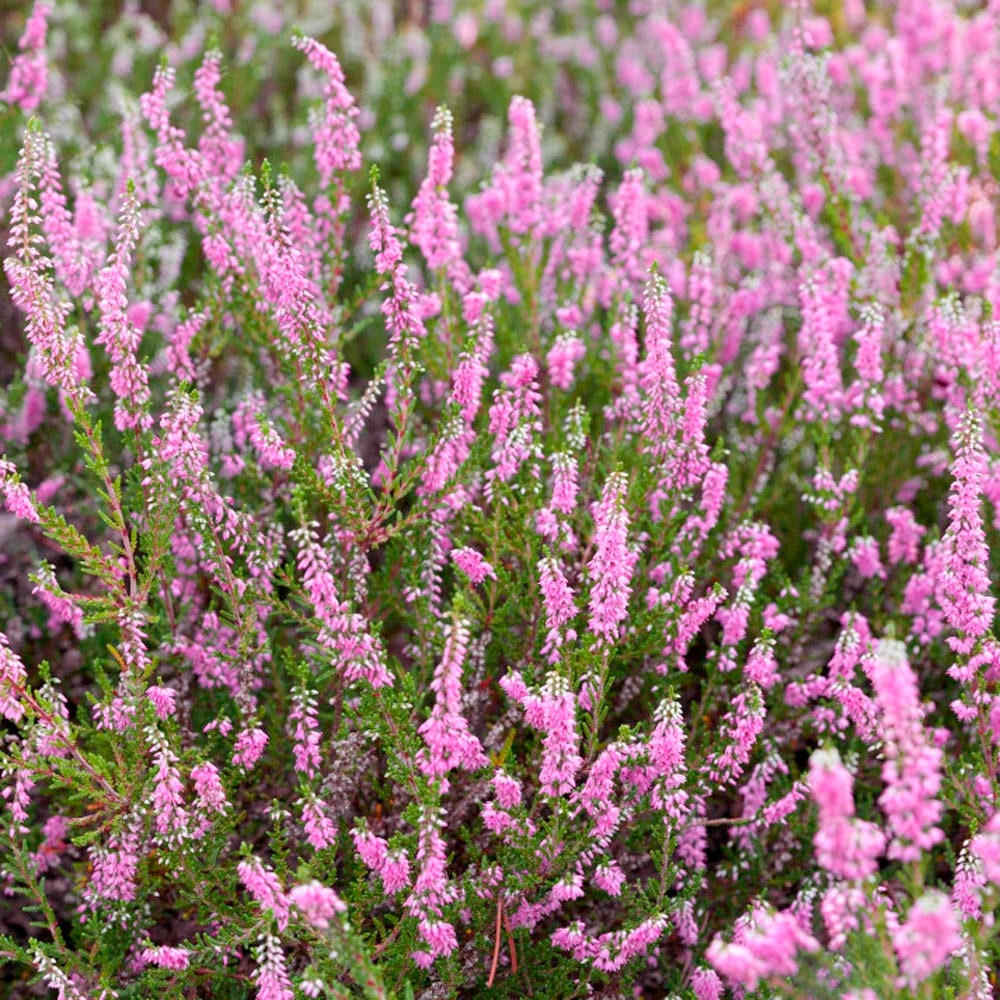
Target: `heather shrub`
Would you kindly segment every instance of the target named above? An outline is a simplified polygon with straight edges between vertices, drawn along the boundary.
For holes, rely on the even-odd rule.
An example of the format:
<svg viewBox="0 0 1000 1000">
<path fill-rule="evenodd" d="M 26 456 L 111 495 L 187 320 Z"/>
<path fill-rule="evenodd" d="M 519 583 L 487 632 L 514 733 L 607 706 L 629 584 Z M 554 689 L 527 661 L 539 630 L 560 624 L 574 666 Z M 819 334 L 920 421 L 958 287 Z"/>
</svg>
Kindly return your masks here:
<svg viewBox="0 0 1000 1000">
<path fill-rule="evenodd" d="M 337 11 L 220 1 L 142 10 L 36 3 L 16 27 L 0 125 L 6 286 L 0 403 L 0 691 L 2 788 L 0 950 L 11 996 L 96 997 L 677 997 L 992 997 L 1000 858 L 998 779 L 1000 648 L 994 635 L 1000 373 L 995 195 L 999 12 L 934 4 L 753 6 L 630 3 L 337 5 Z"/>
</svg>

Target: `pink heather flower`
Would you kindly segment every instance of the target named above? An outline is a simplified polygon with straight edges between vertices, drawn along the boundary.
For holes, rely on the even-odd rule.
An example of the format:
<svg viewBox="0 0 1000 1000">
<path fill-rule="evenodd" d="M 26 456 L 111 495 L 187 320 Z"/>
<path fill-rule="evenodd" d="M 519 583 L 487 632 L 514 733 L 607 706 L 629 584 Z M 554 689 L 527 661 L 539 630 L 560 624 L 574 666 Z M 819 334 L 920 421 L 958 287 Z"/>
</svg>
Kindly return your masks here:
<svg viewBox="0 0 1000 1000">
<path fill-rule="evenodd" d="M 235 742 L 232 757 L 233 765 L 248 770 L 253 768 L 262 755 L 269 741 L 268 735 L 262 730 L 258 728 L 250 728 L 240 732 Z"/>
<path fill-rule="evenodd" d="M 338 832 L 337 825 L 330 819 L 319 800 L 311 793 L 302 803 L 302 819 L 307 841 L 314 849 L 319 850 L 326 848 L 336 843 Z"/>
<path fill-rule="evenodd" d="M 27 486 L 21 482 L 14 465 L 5 459 L 0 458 L 0 490 L 3 494 L 5 505 L 10 512 L 16 516 L 32 523 L 38 523 L 39 518 L 31 497 L 31 493 Z"/>
<path fill-rule="evenodd" d="M 977 850 L 977 838 L 967 841 L 960 852 L 956 863 L 951 895 L 952 906 L 960 916 L 962 920 L 982 918 L 982 891 L 988 882 L 982 856 Z M 996 849 L 1000 844 L 995 838 L 992 846 Z M 1000 851 L 996 851 L 997 856 L 1000 857 Z"/>
<path fill-rule="evenodd" d="M 233 414 L 234 434 L 234 442 L 237 448 L 244 449 L 248 441 L 256 453 L 262 469 L 291 469 L 295 458 L 295 450 L 285 445 L 277 431 L 263 411 L 264 402 L 262 394 L 253 395 L 239 404 Z"/>
<path fill-rule="evenodd" d="M 646 284 L 643 305 L 645 321 L 645 354 L 638 366 L 639 382 L 643 397 L 639 417 L 643 449 L 659 461 L 665 461 L 673 455 L 678 426 L 681 420 L 682 407 L 672 351 L 672 324 L 673 304 L 664 279 L 655 272 Z"/>
<path fill-rule="evenodd" d="M 709 969 L 698 969 L 691 975 L 691 986 L 697 1000 L 721 1000 L 723 988 L 722 983 L 717 974 Z"/>
<path fill-rule="evenodd" d="M 492 566 L 476 551 L 467 547 L 463 547 L 453 550 L 451 557 L 452 561 L 469 579 L 475 586 L 481 583 L 488 577 L 496 580 L 496 574 Z"/>
<path fill-rule="evenodd" d="M 398 369 L 404 386 L 413 373 L 412 353 L 418 342 L 426 336 L 426 328 L 419 307 L 419 296 L 416 288 L 406 277 L 407 267 L 402 261 L 403 249 L 394 227 L 390 222 L 388 204 L 385 194 L 376 183 L 368 199 L 371 223 L 369 242 L 375 257 L 376 271 L 386 279 L 380 290 L 390 292 L 381 305 L 389 335 L 390 365 L 386 375 L 386 402 L 391 412 L 395 412 L 399 387 L 396 374 Z"/>
<path fill-rule="evenodd" d="M 258 858 L 252 857 L 238 863 L 237 870 L 241 880 L 254 900 L 264 909 L 270 911 L 274 916 L 279 930 L 283 931 L 287 927 L 289 912 L 289 901 L 275 873 L 265 868 Z"/>
<path fill-rule="evenodd" d="M 837 343 L 846 312 L 851 270 L 850 262 L 843 258 L 837 259 L 813 272 L 800 288 L 799 295 L 802 312 L 802 325 L 798 337 L 802 363 L 803 378 L 806 388 L 803 398 L 808 415 L 816 419 L 834 420 L 840 415 L 843 403 L 843 392 Z"/>
<path fill-rule="evenodd" d="M 293 751 L 295 770 L 310 778 L 315 776 L 321 762 L 320 746 L 321 740 L 321 733 L 318 723 L 318 712 L 315 693 L 307 688 L 298 688 L 293 695 L 292 708 L 289 714 L 288 722 L 293 731 Z"/>
<path fill-rule="evenodd" d="M 544 733 L 542 759 L 539 779 L 542 791 L 549 796 L 567 795 L 575 786 L 576 775 L 583 762 L 578 750 L 578 737 L 576 729 L 576 699 L 572 691 L 566 690 L 564 680 L 554 673 L 549 676 L 540 696 L 531 696 L 525 704 L 525 719 L 531 725 Z"/>
<path fill-rule="evenodd" d="M 519 806 L 522 800 L 522 792 L 521 783 L 515 778 L 507 774 L 501 770 L 497 770 L 492 780 L 493 789 L 498 804 L 504 809 L 510 810 Z"/>
<path fill-rule="evenodd" d="M 32 941 L 29 945 L 32 957 L 32 963 L 46 983 L 50 988 L 56 991 L 56 1000 L 88 1000 L 87 996 L 79 989 L 72 979 L 59 969 L 54 960 L 45 953 L 37 941 Z M 88 994 L 93 995 L 88 989 Z"/>
<path fill-rule="evenodd" d="M 243 161 L 244 147 L 243 141 L 232 136 L 232 119 L 223 95 L 218 88 L 222 78 L 221 62 L 223 54 L 215 49 L 206 53 L 201 64 L 194 74 L 194 92 L 201 110 L 204 129 L 199 139 L 198 149 L 204 163 L 207 175 L 215 185 L 222 187 L 236 176 Z"/>
<path fill-rule="evenodd" d="M 371 631 L 368 623 L 362 615 L 350 612 L 348 603 L 339 600 L 329 554 L 317 541 L 310 528 L 293 531 L 292 536 L 300 545 L 297 563 L 306 593 L 309 597 L 321 626 L 317 644 L 343 672 L 349 682 L 364 679 L 375 689 L 392 684 L 383 649 Z"/>
<path fill-rule="evenodd" d="M 24 692 L 26 683 L 26 672 L 20 657 L 10 648 L 8 639 L 4 633 L 0 631 L 0 715 L 16 724 L 23 717 L 24 711 L 20 699 Z"/>
<path fill-rule="evenodd" d="M 390 895 L 400 891 L 408 885 L 410 880 L 410 860 L 404 851 L 390 851 L 386 841 L 367 830 L 362 823 L 350 830 L 357 851 L 363 862 L 381 878 L 385 892 Z"/>
<path fill-rule="evenodd" d="M 571 455 L 565 452 L 559 452 L 552 457 L 553 475 L 553 482 L 551 506 L 553 510 L 566 515 L 572 514 L 576 508 L 578 489 L 578 471 L 576 459 Z"/>
<path fill-rule="evenodd" d="M 184 807 L 183 786 L 177 767 L 177 758 L 169 748 L 162 735 L 154 730 L 150 730 L 150 739 L 153 746 L 153 757 L 155 762 L 154 787 L 152 801 L 154 825 L 159 841 L 171 846 L 188 837 L 188 816 Z"/>
<path fill-rule="evenodd" d="M 27 20 L 19 45 L 20 52 L 14 59 L 7 86 L 0 95 L 0 99 L 19 106 L 24 113 L 29 114 L 37 108 L 44 98 L 48 82 L 48 69 L 45 52 L 47 19 L 52 9 L 48 3 L 36 2 Z"/>
<path fill-rule="evenodd" d="M 952 468 L 953 483 L 949 495 L 949 525 L 943 540 L 946 557 L 945 571 L 940 582 L 940 602 L 949 624 L 959 635 L 948 638 L 949 643 L 956 652 L 969 654 L 991 627 L 995 610 L 995 599 L 992 595 L 989 574 L 989 551 L 984 532 L 981 510 L 981 499 L 988 466 L 983 446 L 982 418 L 971 408 L 964 416 L 953 438 L 953 445 L 956 455 Z"/>
<path fill-rule="evenodd" d="M 616 862 L 610 861 L 599 866 L 595 871 L 593 877 L 594 884 L 612 896 L 620 896 L 622 887 L 625 881 L 625 875 Z"/>
<path fill-rule="evenodd" d="M 885 837 L 875 824 L 854 819 L 853 779 L 842 763 L 836 749 L 825 749 L 814 752 L 810 761 L 809 786 L 819 810 L 819 828 L 814 839 L 818 863 L 828 871 L 843 878 L 853 880 L 866 878 L 877 870 L 877 859 L 885 848 Z"/>
<path fill-rule="evenodd" d="M 289 897 L 294 905 L 301 910 L 307 921 L 315 927 L 322 929 L 329 927 L 331 920 L 339 913 L 346 912 L 347 906 L 333 890 L 314 881 L 307 884 L 294 887 L 289 893 Z"/>
<path fill-rule="evenodd" d="M 66 319 L 71 308 L 68 302 L 56 298 L 49 263 L 37 247 L 38 207 L 32 191 L 34 181 L 42 175 L 46 143 L 45 137 L 33 126 L 26 133 L 15 176 L 17 185 L 9 217 L 10 233 L 8 244 L 11 252 L 3 261 L 14 304 L 26 315 L 26 335 L 32 350 L 30 362 L 35 374 L 62 391 L 65 397 L 82 406 L 90 397 L 89 390 L 83 385 L 78 361 L 81 339 L 78 331 L 66 329 Z"/>
<path fill-rule="evenodd" d="M 885 579 L 886 574 L 882 564 L 878 543 L 875 539 L 867 536 L 855 539 L 848 552 L 859 574 L 865 579 L 877 578 Z"/>
<path fill-rule="evenodd" d="M 1000 812 L 994 814 L 981 833 L 974 837 L 969 846 L 970 854 L 978 860 L 982 867 L 983 876 L 988 881 L 1000 887 Z"/>
<path fill-rule="evenodd" d="M 323 93 L 324 103 L 322 110 L 309 116 L 315 147 L 315 159 L 321 186 L 327 189 L 336 175 L 358 170 L 361 166 L 360 135 L 356 122 L 359 112 L 350 93 L 346 88 L 344 74 L 337 57 L 324 46 L 312 38 L 301 36 L 293 39 L 293 46 L 303 52 L 314 68 L 324 75 Z"/>
<path fill-rule="evenodd" d="M 203 763 L 191 769 L 191 779 L 194 785 L 199 807 L 204 810 L 220 813 L 226 809 L 228 803 L 218 770 L 210 763 Z"/>
<path fill-rule="evenodd" d="M 74 298 L 80 296 L 87 285 L 90 274 L 90 262 L 86 256 L 72 218 L 68 210 L 60 176 L 54 144 L 45 140 L 44 163 L 39 180 L 42 230 L 53 255 L 53 262 L 57 276 Z"/>
<path fill-rule="evenodd" d="M 115 425 L 120 430 L 135 428 L 148 429 L 152 424 L 152 418 L 147 411 L 150 398 L 147 368 L 140 363 L 137 354 L 142 334 L 128 316 L 127 282 L 131 266 L 132 256 L 139 238 L 140 212 L 134 188 L 130 186 L 124 198 L 115 248 L 105 268 L 100 272 L 97 282 L 100 316 L 100 331 L 95 342 L 105 347 L 112 363 L 111 388 L 117 398 L 115 410 Z"/>
<path fill-rule="evenodd" d="M 258 988 L 257 1000 L 294 1000 L 294 992 L 287 972 L 285 960 L 279 939 L 267 933 L 254 953 L 258 966 L 253 975 Z"/>
<path fill-rule="evenodd" d="M 666 819 L 675 823 L 680 821 L 688 809 L 688 795 L 684 790 L 687 774 L 685 752 L 686 736 L 681 708 L 676 701 L 668 699 L 659 704 L 654 714 L 656 723 L 646 745 L 647 762 L 642 785 L 651 782 L 650 803 L 653 808 L 661 811 Z"/>
<path fill-rule="evenodd" d="M 625 473 L 618 471 L 609 476 L 594 514 L 595 523 L 593 537 L 594 552 L 587 566 L 588 574 L 592 582 L 589 605 L 590 617 L 589 628 L 603 643 L 612 643 L 618 636 L 621 624 L 626 617 L 631 588 L 631 575 L 639 555 L 627 547 L 629 517 L 624 503 L 628 485 Z"/>
<path fill-rule="evenodd" d="M 542 428 L 537 364 L 530 354 L 522 354 L 513 359 L 510 370 L 500 376 L 501 388 L 496 390 L 490 407 L 488 431 L 494 438 L 491 456 L 495 466 L 486 472 L 487 493 L 491 498 L 494 482 L 510 482 L 526 462 L 531 460 L 530 472 L 537 477 L 539 471 L 536 462 L 540 455 L 540 445 L 537 440 Z"/>
<path fill-rule="evenodd" d="M 403 906 L 409 914 L 417 918 L 419 933 L 430 951 L 418 952 L 412 956 L 421 967 L 428 968 L 435 958 L 448 955 L 457 948 L 457 940 L 453 926 L 443 920 L 444 908 L 459 899 L 459 891 L 449 880 L 447 874 L 447 849 L 440 832 L 442 821 L 437 813 L 425 812 L 420 825 L 417 855 L 419 871 L 413 887 Z"/>
<path fill-rule="evenodd" d="M 449 198 L 447 189 L 452 179 L 454 152 L 452 132 L 452 117 L 447 108 L 442 107 L 437 110 L 433 122 L 434 138 L 429 149 L 427 173 L 413 202 L 411 215 L 408 219 L 412 242 L 419 248 L 431 270 L 450 270 L 461 264 L 457 208 Z"/>
<path fill-rule="evenodd" d="M 906 862 L 919 860 L 922 852 L 942 841 L 943 833 L 938 825 L 944 808 L 937 797 L 941 787 L 942 750 L 928 740 L 923 724 L 924 710 L 920 702 L 916 677 L 908 664 L 903 644 L 894 640 L 881 639 L 865 667 L 872 681 L 881 715 L 881 732 L 886 760 L 882 772 L 886 787 L 879 799 L 879 803 L 888 820 L 893 836 L 887 852 L 888 857 Z"/>
<path fill-rule="evenodd" d="M 631 169 L 626 171 L 618 189 L 608 198 L 614 223 L 609 241 L 612 263 L 621 283 L 626 287 L 638 287 L 645 277 L 646 265 L 642 257 L 643 250 L 649 245 L 649 217 L 648 200 L 644 187 L 644 175 L 641 169 Z"/>
<path fill-rule="evenodd" d="M 164 969 L 180 971 L 189 967 L 190 953 L 187 949 L 167 946 L 158 946 L 144 949 L 141 953 L 141 958 L 146 962 Z"/>
<path fill-rule="evenodd" d="M 563 333 L 558 336 L 546 355 L 546 366 L 551 384 L 560 390 L 567 391 L 572 387 L 574 376 L 574 370 L 576 363 L 585 357 L 586 349 L 583 341 L 574 333 Z"/>
<path fill-rule="evenodd" d="M 728 784 L 736 780 L 741 774 L 763 729 L 766 711 L 763 697 L 759 688 L 751 682 L 748 687 L 734 698 L 732 709 L 726 713 L 721 724 L 719 742 L 723 744 L 721 749 L 710 754 L 705 766 L 708 774 L 715 783 Z"/>
<path fill-rule="evenodd" d="M 508 118 L 510 133 L 507 150 L 502 162 L 495 166 L 490 184 L 481 193 L 467 199 L 466 210 L 474 229 L 488 235 L 491 244 L 498 246 L 497 226 L 505 226 L 516 239 L 525 237 L 534 232 L 542 221 L 543 178 L 540 137 L 533 104 L 526 97 L 514 96 L 509 107 Z"/>
<path fill-rule="evenodd" d="M 541 651 L 543 656 L 547 656 L 549 663 L 556 663 L 560 657 L 559 651 L 564 642 L 574 640 L 576 636 L 575 630 L 563 628 L 578 615 L 573 592 L 567 581 L 559 564 L 552 556 L 545 556 L 538 562 L 539 584 L 542 593 L 546 616 L 547 637 Z"/>
<path fill-rule="evenodd" d="M 60 856 L 68 847 L 66 838 L 69 834 L 70 828 L 68 817 L 57 814 L 48 818 L 42 826 L 43 840 L 33 857 L 36 873 L 41 874 L 52 869 L 58 862 Z"/>
<path fill-rule="evenodd" d="M 146 696 L 153 706 L 157 716 L 161 719 L 165 719 L 176 713 L 176 693 L 174 689 L 162 686 L 151 686 L 146 691 Z"/>
<path fill-rule="evenodd" d="M 893 943 L 906 985 L 912 989 L 927 979 L 947 963 L 953 954 L 962 948 L 959 922 L 945 894 L 936 890 L 930 890 L 914 902 L 904 923 L 892 932 Z"/>
<path fill-rule="evenodd" d="M 464 619 L 456 617 L 446 631 L 445 647 L 431 683 L 436 699 L 431 716 L 418 729 L 428 748 L 418 756 L 418 765 L 423 772 L 432 777 L 441 777 L 456 766 L 471 771 L 483 766 L 488 762 L 478 738 L 469 730 L 468 722 L 462 714 L 462 670 L 469 643 L 469 625 Z"/>
<path fill-rule="evenodd" d="M 107 902 L 129 902 L 135 898 L 137 887 L 136 881 L 141 845 L 141 822 L 134 814 L 126 818 L 124 829 L 110 837 L 106 847 L 92 847 L 90 854 L 92 868 L 89 882 L 83 892 L 89 909 L 97 911 Z"/>
<path fill-rule="evenodd" d="M 790 912 L 776 913 L 759 907 L 754 910 L 739 942 L 724 944 L 717 936 L 706 951 L 706 957 L 719 973 L 733 982 L 754 990 L 761 980 L 774 976 L 794 976 L 798 970 L 796 954 L 799 950 L 814 952 L 819 950 L 819 944 L 799 923 Z"/>
<path fill-rule="evenodd" d="M 895 565 L 900 563 L 909 564 L 915 563 L 918 557 L 920 540 L 926 532 L 926 528 L 917 523 L 911 510 L 906 507 L 894 507 L 888 509 L 885 514 L 886 520 L 892 529 L 888 542 L 888 557 L 890 564 Z"/>
</svg>

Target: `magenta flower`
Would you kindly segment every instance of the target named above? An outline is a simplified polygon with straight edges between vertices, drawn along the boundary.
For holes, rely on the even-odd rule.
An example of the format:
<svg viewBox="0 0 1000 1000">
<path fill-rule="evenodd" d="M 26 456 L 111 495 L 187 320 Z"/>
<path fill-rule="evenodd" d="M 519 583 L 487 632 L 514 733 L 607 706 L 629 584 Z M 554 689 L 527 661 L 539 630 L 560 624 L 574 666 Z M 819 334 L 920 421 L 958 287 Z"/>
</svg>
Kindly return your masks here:
<svg viewBox="0 0 1000 1000">
<path fill-rule="evenodd" d="M 48 16 L 53 8 L 49 4 L 36 0 L 19 42 L 20 51 L 14 59 L 7 85 L 0 97 L 5 102 L 19 106 L 22 111 L 28 114 L 35 110 L 45 97 L 48 84 L 48 67 L 45 50 Z"/>
<path fill-rule="evenodd" d="M 324 929 L 330 926 L 330 922 L 338 914 L 346 911 L 346 905 L 333 890 L 315 881 L 304 885 L 295 886 L 289 893 L 290 900 L 303 914 L 308 922 L 317 928 Z"/>
<path fill-rule="evenodd" d="M 462 669 L 467 653 L 470 632 L 468 623 L 457 616 L 446 632 L 445 647 L 431 683 L 436 699 L 431 716 L 418 729 L 426 744 L 426 752 L 421 752 L 418 763 L 423 772 L 432 777 L 441 777 L 456 766 L 472 772 L 488 762 L 479 741 L 469 729 L 468 722 L 462 714 Z"/>
<path fill-rule="evenodd" d="M 452 563 L 465 574 L 474 585 L 480 584 L 487 578 L 496 579 L 496 574 L 491 564 L 484 559 L 477 551 L 468 547 L 454 549 L 451 555 Z"/>
<path fill-rule="evenodd" d="M 631 576 L 639 555 L 627 547 L 629 516 L 625 507 L 625 499 L 628 483 L 624 472 L 615 472 L 610 475 L 604 487 L 600 503 L 596 505 L 593 541 L 594 552 L 587 566 L 588 574 L 592 582 L 589 604 L 590 617 L 589 628 L 605 644 L 616 640 L 626 615 L 631 589 Z"/>
<path fill-rule="evenodd" d="M 963 947 L 959 922 L 946 896 L 938 891 L 930 890 L 914 902 L 909 911 L 906 921 L 893 932 L 893 944 L 897 954 L 905 983 L 911 989 L 922 983 L 948 962 L 953 954 Z"/>
</svg>

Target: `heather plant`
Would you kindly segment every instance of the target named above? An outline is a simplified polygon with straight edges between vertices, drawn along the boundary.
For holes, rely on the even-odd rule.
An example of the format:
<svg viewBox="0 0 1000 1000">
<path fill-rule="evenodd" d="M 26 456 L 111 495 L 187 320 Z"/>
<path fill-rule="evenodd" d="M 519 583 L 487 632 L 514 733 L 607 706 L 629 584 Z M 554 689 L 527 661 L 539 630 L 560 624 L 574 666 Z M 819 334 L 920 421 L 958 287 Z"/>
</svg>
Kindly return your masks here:
<svg viewBox="0 0 1000 1000">
<path fill-rule="evenodd" d="M 1 957 L 12 995 L 91 997 L 673 997 L 990 998 L 1000 877 L 1000 648 L 994 635 L 1000 381 L 996 219 L 999 11 L 911 3 L 794 5 L 428 3 L 401 14 L 380 2 L 322 9 L 216 2 L 139 11 L 36 2 L 16 28 L 1 120 L 7 310 L 0 359 L 0 575 Z"/>
</svg>

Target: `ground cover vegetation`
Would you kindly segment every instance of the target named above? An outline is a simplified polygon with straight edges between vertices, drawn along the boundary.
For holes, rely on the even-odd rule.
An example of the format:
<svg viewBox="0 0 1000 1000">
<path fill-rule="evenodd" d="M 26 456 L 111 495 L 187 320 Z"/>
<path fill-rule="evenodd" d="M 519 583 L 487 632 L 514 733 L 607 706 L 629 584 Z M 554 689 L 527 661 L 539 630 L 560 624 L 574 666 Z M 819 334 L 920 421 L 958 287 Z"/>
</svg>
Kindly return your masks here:
<svg viewBox="0 0 1000 1000">
<path fill-rule="evenodd" d="M 1000 5 L 929 0 L 705 3 L 641 0 L 375 0 L 337 4 L 264 0 L 98 4 L 42 0 L 6 14 L 0 146 L 4 289 L 0 319 L 0 950 L 5 995 L 83 998 L 517 997 L 828 998 L 992 998 L 998 955 L 993 917 L 1000 897 L 1000 646 L 994 632 L 1000 495 L 1000 263 L 997 234 L 1000 98 Z"/>
</svg>

